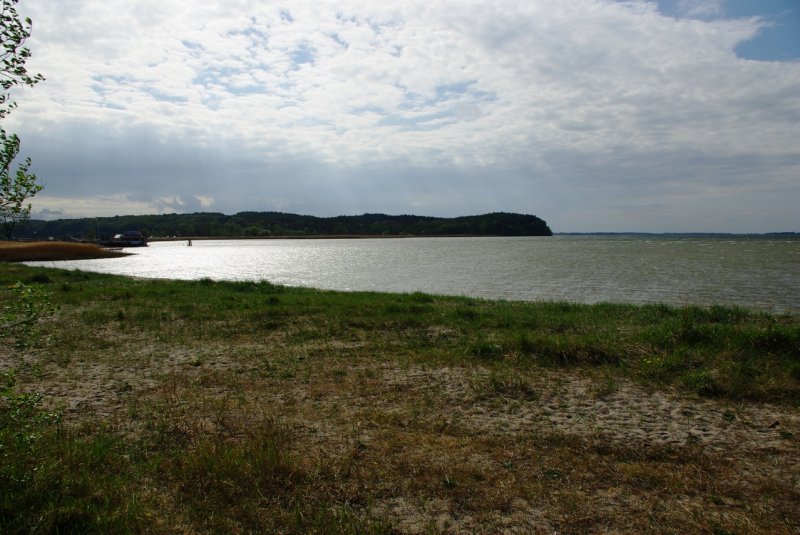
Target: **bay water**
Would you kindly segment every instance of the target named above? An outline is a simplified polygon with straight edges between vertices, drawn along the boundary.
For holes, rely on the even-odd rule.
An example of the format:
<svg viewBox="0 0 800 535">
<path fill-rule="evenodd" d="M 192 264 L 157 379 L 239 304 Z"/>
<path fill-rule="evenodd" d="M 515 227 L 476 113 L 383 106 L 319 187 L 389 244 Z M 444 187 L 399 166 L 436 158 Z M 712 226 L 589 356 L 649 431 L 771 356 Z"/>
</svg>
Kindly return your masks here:
<svg viewBox="0 0 800 535">
<path fill-rule="evenodd" d="M 421 292 L 497 299 L 565 301 L 587 303 L 606 302 L 688 304 L 708 305 L 730 304 L 774 312 L 800 312 L 800 237 L 784 236 L 557 235 L 552 237 L 469 237 L 423 238 L 195 240 L 190 248 L 185 241 L 152 242 L 147 248 L 125 249 L 132 255 L 113 259 L 28 263 L 38 265 L 150 278 L 270 281 L 277 284 L 349 291 Z"/>
</svg>

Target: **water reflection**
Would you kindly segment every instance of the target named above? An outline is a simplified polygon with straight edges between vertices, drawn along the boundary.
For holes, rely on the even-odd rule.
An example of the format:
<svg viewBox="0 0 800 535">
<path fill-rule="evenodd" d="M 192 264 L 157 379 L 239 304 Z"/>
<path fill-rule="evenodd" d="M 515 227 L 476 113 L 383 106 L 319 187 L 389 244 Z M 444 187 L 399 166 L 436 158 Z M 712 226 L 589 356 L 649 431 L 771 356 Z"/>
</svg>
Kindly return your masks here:
<svg viewBox="0 0 800 535">
<path fill-rule="evenodd" d="M 800 239 L 742 237 L 560 236 L 549 238 L 431 238 L 324 240 L 195 240 L 190 248 L 183 242 L 156 242 L 126 258 L 36 264 L 152 278 L 239 280 L 267 280 L 280 284 L 328 289 L 435 293 L 518 300 L 564 300 L 589 303 L 602 301 L 639 303 L 662 302 L 674 304 L 733 304 L 775 311 L 800 311 Z"/>
</svg>

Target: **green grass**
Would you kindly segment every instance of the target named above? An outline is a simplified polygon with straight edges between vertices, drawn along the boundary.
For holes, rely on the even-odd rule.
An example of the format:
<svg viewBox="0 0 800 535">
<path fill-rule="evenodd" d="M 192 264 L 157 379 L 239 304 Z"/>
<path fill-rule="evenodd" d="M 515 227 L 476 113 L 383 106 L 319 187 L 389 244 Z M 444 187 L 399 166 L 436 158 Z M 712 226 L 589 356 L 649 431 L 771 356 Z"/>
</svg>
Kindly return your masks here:
<svg viewBox="0 0 800 535">
<path fill-rule="evenodd" d="M 181 524 L 194 525 L 193 531 L 224 532 L 247 530 L 298 533 L 385 533 L 389 529 L 379 522 L 359 518 L 324 494 L 327 474 L 305 468 L 287 452 L 286 431 L 273 421 L 264 420 L 247 428 L 243 439 L 224 432 L 192 439 L 183 427 L 187 422 L 168 419 L 132 441 L 102 426 L 99 430 L 65 428 L 32 400 L 25 400 L 29 421 L 24 427 L 25 436 L 14 435 L 20 424 L 7 421 L 5 409 L 0 434 L 3 462 L 0 468 L 0 531 L 4 533 L 111 533 L 181 531 Z"/>
<path fill-rule="evenodd" d="M 42 341 L 32 353 L 7 352 L 6 367 L 16 367 L 16 377 L 5 375 L 0 406 L 0 532 L 178 532 L 391 533 L 393 523 L 374 509 L 400 495 L 424 500 L 432 497 L 452 503 L 451 517 L 468 514 L 489 523 L 491 511 L 511 511 L 516 497 L 553 512 L 551 520 L 564 531 L 582 531 L 601 521 L 624 530 L 743 530 L 757 524 L 762 532 L 796 530 L 800 519 L 789 505 L 798 497 L 792 483 L 772 487 L 764 480 L 743 491 L 718 471 L 739 470 L 724 457 L 698 448 L 630 448 L 550 433 L 532 436 L 489 437 L 469 433 L 455 414 L 441 420 L 435 411 L 442 393 L 380 383 L 382 364 L 411 371 L 455 368 L 475 371 L 464 395 L 470 400 L 512 407 L 540 401 L 540 392 L 530 378 L 541 370 L 592 377 L 592 395 L 599 401 L 615 394 L 624 380 L 651 390 L 674 389 L 686 396 L 701 396 L 728 403 L 772 403 L 795 409 L 800 405 L 800 319 L 793 315 L 774 315 L 729 307 L 687 307 L 501 302 L 420 294 L 343 293 L 281 287 L 266 282 L 154 281 L 0 263 L 0 300 L 10 298 L 9 285 L 22 279 L 48 288 L 60 312 L 41 323 Z M 55 369 L 69 382 L 82 364 L 146 370 L 180 360 L 186 367 L 164 372 L 156 385 L 125 398 L 131 387 L 119 377 L 113 388 L 128 402 L 112 419 L 92 414 L 66 424 L 46 402 L 23 387 Z M 709 497 L 710 504 L 746 504 L 731 517 L 716 516 L 697 508 L 695 519 L 677 519 L 655 504 L 670 493 Z M 586 504 L 613 487 L 636 493 L 654 508 L 629 526 L 625 507 L 613 513 L 591 511 Z M 494 470 L 460 461 L 449 465 L 438 460 L 439 451 L 458 459 L 462 448 L 499 460 Z M 348 416 L 354 396 L 366 401 L 357 418 Z M 389 398 L 404 409 L 395 413 L 376 408 Z M 324 426 L 341 423 L 339 434 L 324 435 Z M 769 504 L 769 512 L 759 513 L 748 502 Z M 423 528 L 432 532 L 448 529 L 438 524 Z M 781 430 L 784 441 L 796 440 L 789 431 Z M 738 424 L 733 408 L 725 419 Z M 313 417 L 319 426 L 301 426 Z"/>
<path fill-rule="evenodd" d="M 740 399 L 798 402 L 800 393 L 797 377 L 800 364 L 800 327 L 796 317 L 771 315 L 732 307 L 685 307 L 496 302 L 466 298 L 365 293 L 342 293 L 283 288 L 268 283 L 196 281 L 134 281 L 108 276 L 71 272 L 47 275 L 57 303 L 65 306 L 92 305 L 81 310 L 81 322 L 95 330 L 57 332 L 58 345 L 70 348 L 120 350 L 126 341 L 109 339 L 108 332 L 145 331 L 162 341 L 238 343 L 252 342 L 281 329 L 294 345 L 323 340 L 361 340 L 368 346 L 389 346 L 395 351 L 422 361 L 434 360 L 461 363 L 472 359 L 552 366 L 613 366 L 623 375 L 643 381 L 688 388 L 701 394 Z M 436 337 L 436 329 L 448 333 L 444 338 Z"/>
</svg>

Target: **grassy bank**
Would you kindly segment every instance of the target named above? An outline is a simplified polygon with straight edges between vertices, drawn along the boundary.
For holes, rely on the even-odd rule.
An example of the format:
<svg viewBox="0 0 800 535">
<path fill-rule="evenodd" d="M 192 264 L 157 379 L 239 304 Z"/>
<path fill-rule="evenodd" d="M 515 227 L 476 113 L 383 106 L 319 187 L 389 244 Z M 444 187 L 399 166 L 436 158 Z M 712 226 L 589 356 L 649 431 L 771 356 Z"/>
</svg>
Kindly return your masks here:
<svg viewBox="0 0 800 535">
<path fill-rule="evenodd" d="M 0 403 L 0 532 L 69 530 L 177 532 L 488 532 L 628 532 L 791 533 L 800 529 L 800 410 L 800 319 L 727 308 L 493 302 L 456 297 L 327 292 L 250 283 L 152 281 L 0 264 L 0 299 L 8 298 L 7 285 L 20 280 L 38 283 L 51 292 L 60 312 L 43 324 L 40 346 L 24 352 L 0 347 L 0 368 L 4 373 Z"/>
<path fill-rule="evenodd" d="M 125 253 L 103 248 L 93 244 L 61 242 L 24 242 L 0 241 L 0 262 L 48 261 L 67 260 L 79 260 L 99 258 L 108 258 L 121 256 Z"/>
</svg>

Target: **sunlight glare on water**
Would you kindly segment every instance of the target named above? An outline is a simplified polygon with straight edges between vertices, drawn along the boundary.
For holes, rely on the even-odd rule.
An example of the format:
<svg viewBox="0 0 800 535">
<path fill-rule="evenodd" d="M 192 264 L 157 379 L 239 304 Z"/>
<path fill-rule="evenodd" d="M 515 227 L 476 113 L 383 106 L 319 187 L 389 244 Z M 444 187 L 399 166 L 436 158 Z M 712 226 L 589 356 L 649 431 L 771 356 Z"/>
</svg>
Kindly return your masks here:
<svg viewBox="0 0 800 535">
<path fill-rule="evenodd" d="M 119 259 L 30 263 L 42 265 L 151 278 L 237 280 L 266 280 L 278 284 L 350 291 L 420 292 L 515 300 L 561 300 L 586 303 L 605 302 L 692 304 L 732 304 L 773 311 L 800 311 L 800 239 L 780 237 L 598 236 L 362 239 L 195 240 L 191 248 L 183 241 L 152 243 L 149 247 L 128 250 L 135 254 Z"/>
</svg>

